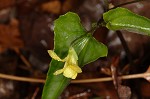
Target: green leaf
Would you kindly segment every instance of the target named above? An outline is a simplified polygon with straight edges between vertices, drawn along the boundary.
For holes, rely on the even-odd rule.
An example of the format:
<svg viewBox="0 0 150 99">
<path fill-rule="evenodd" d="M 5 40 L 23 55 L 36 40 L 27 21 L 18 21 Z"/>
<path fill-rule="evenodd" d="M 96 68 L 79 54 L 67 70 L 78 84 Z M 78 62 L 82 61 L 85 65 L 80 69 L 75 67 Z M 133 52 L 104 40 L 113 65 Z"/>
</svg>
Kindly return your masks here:
<svg viewBox="0 0 150 99">
<path fill-rule="evenodd" d="M 87 34 L 83 36 L 82 36 L 75 41 L 72 46 L 74 47 L 79 57 L 79 62 L 80 66 L 83 66 L 98 59 L 99 57 L 103 57 L 107 56 L 108 51 L 106 46 L 103 44 L 99 42 L 93 37 L 92 36 L 91 34 Z"/>
<path fill-rule="evenodd" d="M 54 39 L 54 50 L 57 54 L 59 57 L 63 58 L 67 55 L 69 47 L 72 46 L 74 47 L 78 55 L 79 59 L 79 66 L 82 66 L 99 58 L 107 55 L 107 47 L 104 45 L 98 42 L 89 34 L 87 34 L 85 30 L 80 23 L 80 20 L 77 14 L 70 12 L 68 12 L 68 13 L 59 17 L 54 23 L 54 34 L 55 32 Z M 63 68 L 64 63 L 54 60 L 52 60 L 50 64 L 50 67 L 47 76 L 46 82 L 43 90 L 42 99 L 57 99 L 67 85 L 69 84 L 71 79 L 65 77 L 61 74 L 56 76 L 57 75 L 53 75 L 54 72 L 59 69 Z"/>
<path fill-rule="evenodd" d="M 110 10 L 107 12 L 103 14 L 103 18 L 106 24 L 106 26 L 108 29 L 115 30 L 126 30 L 141 34 L 146 35 L 150 35 L 150 19 L 147 18 L 136 14 L 132 12 L 127 9 L 118 7 L 118 8 Z"/>
<path fill-rule="evenodd" d="M 69 12 L 64 15 L 60 16 L 56 21 L 55 19 L 54 26 L 54 50 L 57 54 L 59 57 L 64 58 L 66 55 L 68 51 L 70 45 L 72 41 L 73 41 L 77 38 L 78 38 L 82 35 L 86 33 L 85 29 L 84 29 L 80 23 L 80 20 L 77 14 L 70 12 Z M 52 60 L 50 64 L 50 67 L 47 74 L 46 83 L 45 83 L 42 95 L 42 99 L 57 99 L 58 97 L 67 85 L 68 85 L 70 81 L 71 80 L 65 77 L 61 74 L 56 76 L 57 75 L 53 75 L 54 72 L 59 69 L 63 68 L 63 66 L 64 64 L 55 60 Z"/>
</svg>

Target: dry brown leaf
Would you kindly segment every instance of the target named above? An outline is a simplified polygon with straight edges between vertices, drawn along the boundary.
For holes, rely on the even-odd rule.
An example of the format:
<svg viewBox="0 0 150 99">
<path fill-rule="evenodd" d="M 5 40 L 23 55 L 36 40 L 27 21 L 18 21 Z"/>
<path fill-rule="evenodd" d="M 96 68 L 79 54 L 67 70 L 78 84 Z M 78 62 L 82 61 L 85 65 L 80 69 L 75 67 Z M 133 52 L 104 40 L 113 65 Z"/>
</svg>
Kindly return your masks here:
<svg viewBox="0 0 150 99">
<path fill-rule="evenodd" d="M 131 97 L 131 90 L 128 86 L 120 85 L 119 84 L 118 88 L 117 92 L 118 91 L 119 98 L 122 99 L 130 99 Z"/>
<path fill-rule="evenodd" d="M 73 6 L 74 0 L 66 0 L 63 4 L 62 11 L 65 12 L 69 11 Z"/>
<path fill-rule="evenodd" d="M 16 1 L 17 0 L 0 0 L 0 9 L 3 9 L 9 7 L 13 5 L 15 5 Z"/>
<path fill-rule="evenodd" d="M 121 79 L 118 79 L 117 67 L 119 63 L 119 57 L 115 57 L 113 60 L 113 63 L 111 65 L 111 69 L 112 75 L 113 83 L 115 87 L 115 88 L 117 91 L 119 98 L 120 99 L 130 99 L 131 95 L 131 91 L 129 87 L 127 86 L 121 85 Z"/>
<path fill-rule="evenodd" d="M 65 0 L 65 2 L 63 2 L 62 9 L 63 14 L 64 13 L 68 11 L 69 11 L 76 6 L 77 6 L 79 1 L 77 0 Z M 80 2 L 82 2 L 81 0 Z"/>
<path fill-rule="evenodd" d="M 60 13 L 61 5 L 60 1 L 56 0 L 58 1 L 52 1 L 45 3 L 41 5 L 42 10 L 50 13 L 59 14 Z"/>
<path fill-rule="evenodd" d="M 118 89 L 119 82 L 117 70 L 117 67 L 119 63 L 119 57 L 114 57 L 113 59 L 113 63 L 111 65 L 111 71 L 112 75 L 113 83 L 116 89 Z"/>
<path fill-rule="evenodd" d="M 50 1 L 42 4 L 41 7 L 42 10 L 49 13 L 59 14 L 68 12 L 69 11 L 73 8 L 78 5 L 78 1 L 74 0 L 66 0 L 61 2 L 60 0 L 53 0 L 55 1 Z"/>
<path fill-rule="evenodd" d="M 149 96 L 150 99 L 150 93 L 149 95 L 150 87 L 150 83 L 146 81 L 142 80 L 140 86 L 140 92 L 141 94 L 144 98 L 143 99 L 148 99 Z M 147 97 L 147 98 L 146 98 L 146 97 Z"/>
<path fill-rule="evenodd" d="M 111 75 L 112 74 L 109 68 L 103 67 L 101 68 L 101 72 L 107 75 Z"/>
<path fill-rule="evenodd" d="M 10 49 L 14 50 L 22 48 L 24 45 L 22 39 L 20 37 L 20 33 L 18 27 L 19 24 L 17 20 L 13 19 L 12 19 L 9 25 L 6 25 L 0 24 L 0 53 L 4 52 L 5 50 Z"/>
</svg>

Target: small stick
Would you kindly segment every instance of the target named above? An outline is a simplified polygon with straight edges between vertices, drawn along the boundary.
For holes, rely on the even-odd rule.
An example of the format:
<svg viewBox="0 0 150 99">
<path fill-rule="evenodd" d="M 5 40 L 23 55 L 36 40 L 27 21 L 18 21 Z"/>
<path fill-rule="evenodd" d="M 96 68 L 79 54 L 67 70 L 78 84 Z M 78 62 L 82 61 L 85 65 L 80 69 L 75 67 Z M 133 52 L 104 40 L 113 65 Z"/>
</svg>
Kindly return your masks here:
<svg viewBox="0 0 150 99">
<path fill-rule="evenodd" d="M 12 76 L 14 75 L 1 74 L 0 72 L 0 78 L 12 80 L 21 81 L 28 82 L 41 83 L 45 83 L 45 80 L 43 79 L 30 78 L 26 77 Z"/>
<path fill-rule="evenodd" d="M 113 80 L 112 77 L 106 77 L 104 78 L 98 78 L 92 79 L 78 80 L 72 80 L 71 83 L 92 83 L 99 82 L 112 81 Z M 143 73 L 139 74 L 135 74 L 122 76 L 121 76 L 117 78 L 124 79 L 130 79 L 143 78 L 147 76 L 150 76 L 150 73 Z"/>
<path fill-rule="evenodd" d="M 117 5 L 113 8 L 112 9 L 126 5 L 135 3 L 143 1 L 149 1 L 147 0 L 135 0 L 133 1 L 132 1 L 124 3 Z"/>
<path fill-rule="evenodd" d="M 12 80 L 19 81 L 29 82 L 36 83 L 45 83 L 45 80 L 43 79 L 32 78 L 22 77 L 15 76 L 11 75 L 3 74 L 0 73 L 0 78 Z M 98 78 L 90 79 L 76 80 L 72 80 L 71 83 L 94 83 L 99 82 L 112 81 L 112 77 L 107 77 L 103 78 Z M 140 78 L 144 78 L 148 76 L 150 76 L 150 73 L 142 73 L 140 74 L 136 74 L 121 76 L 118 78 L 123 79 L 133 79 Z"/>
<path fill-rule="evenodd" d="M 31 65 L 27 59 L 20 53 L 19 49 L 15 49 L 15 51 L 19 56 L 21 59 L 26 65 L 27 66 L 29 67 L 27 68 L 31 68 Z"/>
<path fill-rule="evenodd" d="M 31 99 L 36 99 L 36 97 L 40 89 L 39 87 L 37 88 L 36 88 Z"/>
</svg>

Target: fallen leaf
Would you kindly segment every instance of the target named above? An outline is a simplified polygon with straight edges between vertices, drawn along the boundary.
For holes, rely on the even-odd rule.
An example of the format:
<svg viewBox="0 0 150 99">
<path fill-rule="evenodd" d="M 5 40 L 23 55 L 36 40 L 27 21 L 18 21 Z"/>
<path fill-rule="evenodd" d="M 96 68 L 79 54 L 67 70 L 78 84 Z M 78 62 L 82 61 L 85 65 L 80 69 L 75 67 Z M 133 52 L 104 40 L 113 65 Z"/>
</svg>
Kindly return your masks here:
<svg viewBox="0 0 150 99">
<path fill-rule="evenodd" d="M 111 71 L 112 75 L 113 83 L 116 89 L 118 89 L 118 86 L 120 82 L 118 78 L 117 68 L 119 61 L 119 57 L 115 57 L 114 56 L 113 61 L 111 65 Z"/>
<path fill-rule="evenodd" d="M 61 5 L 60 1 L 57 0 L 53 1 L 47 2 L 41 5 L 42 10 L 46 12 L 57 14 L 59 14 L 60 13 Z"/>
<path fill-rule="evenodd" d="M 149 99 L 150 97 L 149 91 L 150 89 L 150 83 L 144 80 L 141 80 L 140 87 L 140 92 L 143 97 L 143 99 Z"/>
<path fill-rule="evenodd" d="M 0 9 L 3 9 L 9 7 L 13 5 L 15 5 L 16 1 L 14 0 L 0 0 Z"/>
<path fill-rule="evenodd" d="M 130 99 L 131 95 L 131 89 L 127 86 L 121 85 L 121 83 L 118 87 L 118 88 L 117 92 L 118 90 L 119 99 Z"/>
<path fill-rule="evenodd" d="M 79 4 L 79 1 L 77 0 L 64 0 L 63 4 L 62 5 L 62 9 L 61 9 L 63 13 L 65 13 L 69 11 L 75 7 L 79 6 L 82 2 L 81 0 Z"/>
<path fill-rule="evenodd" d="M 101 72 L 107 75 L 111 75 L 112 74 L 109 68 L 105 67 L 102 67 L 101 70 Z"/>
<path fill-rule="evenodd" d="M 17 20 L 16 19 L 12 19 L 10 23 L 11 24 L 6 25 L 0 24 L 0 38 L 1 36 L 0 43 L 0 53 L 1 53 L 7 50 L 7 49 L 11 49 L 16 51 L 17 50 L 21 48 L 23 48 L 24 44 L 21 38 L 20 37 L 20 33 L 18 27 L 19 24 Z"/>
<path fill-rule="evenodd" d="M 131 95 L 131 89 L 127 86 L 121 85 L 121 79 L 118 78 L 117 65 L 118 67 L 119 61 L 119 57 L 114 57 L 113 62 L 111 65 L 111 69 L 113 82 L 114 85 L 116 90 L 117 90 L 118 95 L 119 99 L 130 99 Z"/>
</svg>

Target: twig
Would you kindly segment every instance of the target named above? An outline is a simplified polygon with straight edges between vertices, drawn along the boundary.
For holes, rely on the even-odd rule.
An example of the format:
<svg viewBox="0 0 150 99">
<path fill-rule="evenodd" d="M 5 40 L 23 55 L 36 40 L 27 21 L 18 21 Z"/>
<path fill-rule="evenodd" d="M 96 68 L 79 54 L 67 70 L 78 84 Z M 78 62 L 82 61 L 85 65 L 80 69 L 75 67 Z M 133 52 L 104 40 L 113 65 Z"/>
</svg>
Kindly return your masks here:
<svg viewBox="0 0 150 99">
<path fill-rule="evenodd" d="M 3 74 L 0 73 L 0 78 L 12 80 L 19 81 L 29 82 L 36 83 L 45 83 L 45 80 L 43 79 L 30 78 L 24 77 L 20 77 L 11 75 Z M 112 77 L 107 77 L 103 78 L 98 78 L 90 79 L 76 80 L 72 80 L 71 83 L 92 83 L 99 82 L 112 81 Z M 143 78 L 149 76 L 150 76 L 150 73 L 143 73 L 139 74 L 135 74 L 122 76 L 118 77 L 121 79 L 130 79 Z"/>
<path fill-rule="evenodd" d="M 31 99 L 36 99 L 36 97 L 40 89 L 38 86 L 35 90 Z"/>
<path fill-rule="evenodd" d="M 31 65 L 27 59 L 21 54 L 19 49 L 15 49 L 15 51 L 19 56 L 23 62 L 24 62 L 27 67 L 28 65 L 28 68 L 31 68 Z"/>
<path fill-rule="evenodd" d="M 117 5 L 113 8 L 112 9 L 126 5 L 139 2 L 144 1 L 149 1 L 147 0 L 135 0 L 133 1 L 132 1 L 124 3 Z"/>
<path fill-rule="evenodd" d="M 97 78 L 93 79 L 79 80 L 72 80 L 71 83 L 94 83 L 99 82 L 112 81 L 113 80 L 112 77 L 107 77 L 105 78 Z M 135 74 L 122 76 L 121 76 L 117 78 L 124 79 L 130 79 L 143 78 L 147 76 L 150 76 L 150 73 L 143 73 L 139 74 Z"/>
<path fill-rule="evenodd" d="M 45 83 L 45 80 L 43 79 L 30 78 L 24 77 L 15 76 L 11 75 L 3 74 L 0 73 L 0 78 L 12 80 L 21 81 L 28 82 L 41 83 Z"/>
</svg>

